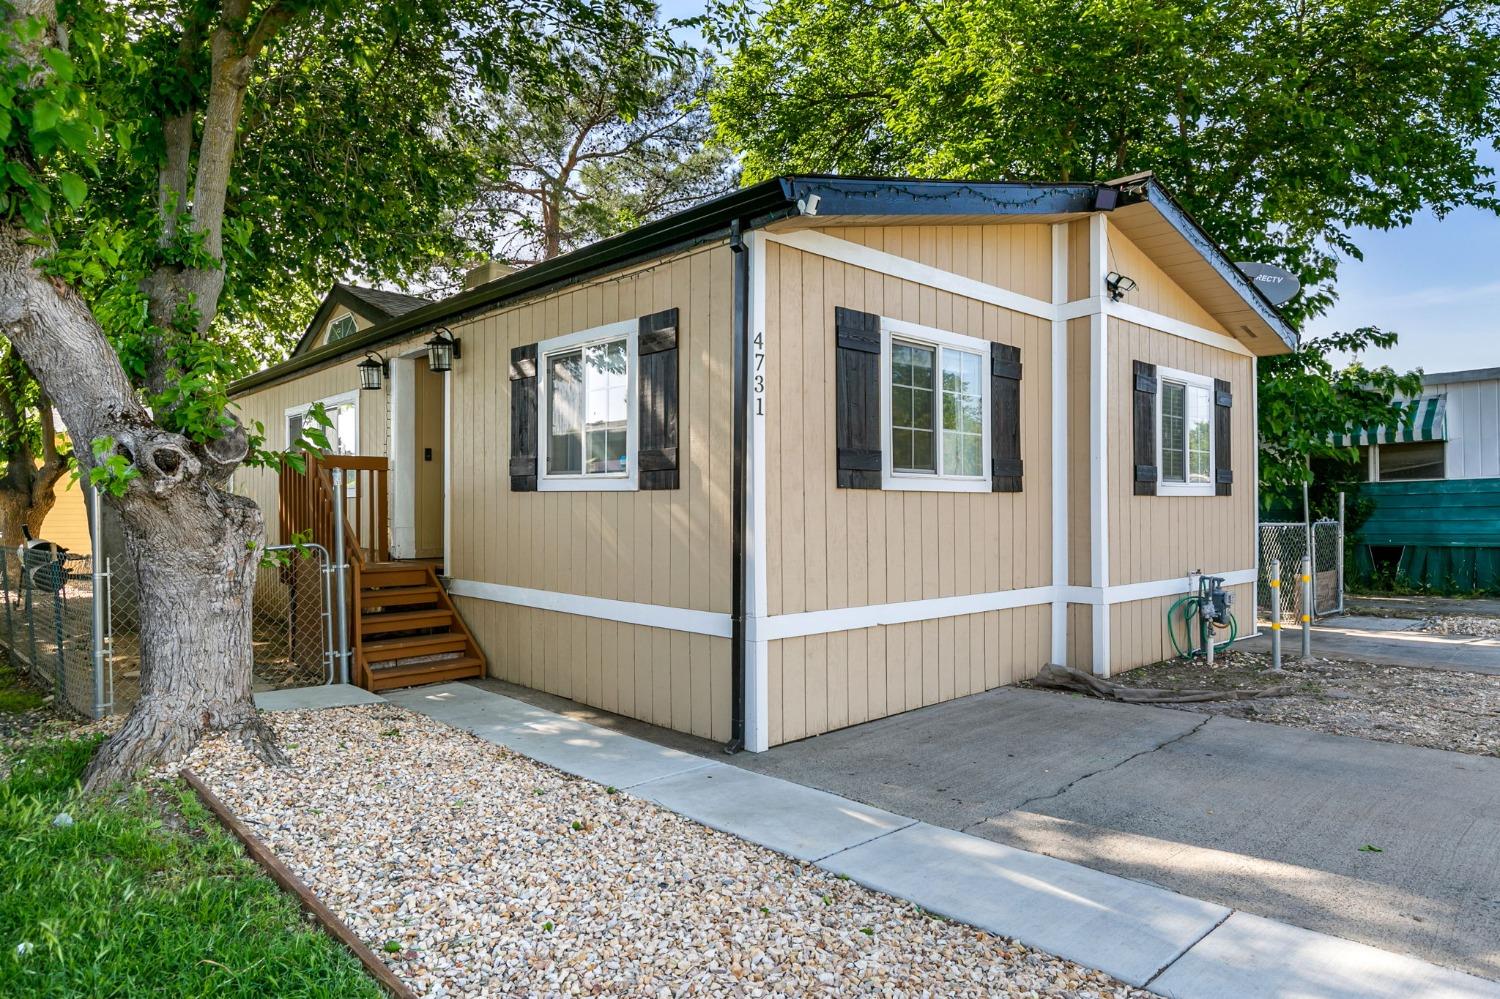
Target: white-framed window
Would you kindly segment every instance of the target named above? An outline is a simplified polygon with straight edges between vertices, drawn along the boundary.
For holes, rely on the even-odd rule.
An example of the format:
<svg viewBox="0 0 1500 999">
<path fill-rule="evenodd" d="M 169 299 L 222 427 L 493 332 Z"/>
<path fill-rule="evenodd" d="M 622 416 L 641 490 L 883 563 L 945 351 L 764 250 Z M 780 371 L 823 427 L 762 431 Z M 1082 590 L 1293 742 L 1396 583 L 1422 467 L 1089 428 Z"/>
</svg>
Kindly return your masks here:
<svg viewBox="0 0 1500 999">
<path fill-rule="evenodd" d="M 357 330 L 357 324 L 352 314 L 345 312 L 333 319 L 329 324 L 326 342 L 331 344 L 342 340 L 354 335 Z"/>
<path fill-rule="evenodd" d="M 538 490 L 636 490 L 638 480 L 638 438 L 637 401 L 639 320 L 627 320 L 555 338 L 538 344 Z"/>
<path fill-rule="evenodd" d="M 356 456 L 359 452 L 358 429 L 359 425 L 358 412 L 359 390 L 314 401 L 322 404 L 331 424 L 326 430 L 330 453 Z M 306 414 L 314 403 L 308 403 L 286 409 L 284 413 L 284 447 L 288 449 L 301 437 Z"/>
<path fill-rule="evenodd" d="M 1375 449 L 1375 480 L 1382 481 L 1439 480 L 1445 478 L 1446 441 L 1395 442 L 1377 445 Z"/>
<path fill-rule="evenodd" d="M 1157 396 L 1159 495 L 1215 495 L 1215 467 L 1213 422 L 1214 412 L 1214 383 L 1213 378 L 1167 368 L 1158 368 L 1159 386 Z"/>
<path fill-rule="evenodd" d="M 881 321 L 881 407 L 883 488 L 946 491 L 991 491 L 989 342 L 980 339 L 884 317 Z"/>
</svg>

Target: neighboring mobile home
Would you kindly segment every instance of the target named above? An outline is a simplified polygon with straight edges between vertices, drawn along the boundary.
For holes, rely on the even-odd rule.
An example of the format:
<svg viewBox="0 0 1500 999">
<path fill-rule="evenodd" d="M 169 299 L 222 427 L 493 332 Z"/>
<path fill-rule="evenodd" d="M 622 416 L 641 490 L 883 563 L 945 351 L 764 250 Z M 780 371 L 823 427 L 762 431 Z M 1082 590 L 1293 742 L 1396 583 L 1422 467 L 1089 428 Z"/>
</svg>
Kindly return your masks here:
<svg viewBox="0 0 1500 999">
<path fill-rule="evenodd" d="M 1359 446 L 1366 480 L 1359 493 L 1373 501 L 1373 512 L 1354 535 L 1356 567 L 1361 574 L 1392 573 L 1406 581 L 1445 590 L 1500 590 L 1500 367 L 1424 375 L 1422 395 L 1409 401 L 1408 417 L 1398 428 L 1362 428 L 1346 436 L 1345 443 Z"/>
<path fill-rule="evenodd" d="M 315 331 L 292 358 L 234 387 L 244 418 L 265 424 L 271 446 L 288 445 L 309 403 L 352 404 L 349 425 L 363 469 L 345 505 L 365 569 L 356 676 L 373 687 L 479 672 L 753 750 L 1018 681 L 1059 660 L 1105 675 L 1171 656 L 1164 614 L 1196 569 L 1225 577 L 1244 619 L 1250 620 L 1256 555 L 1256 357 L 1291 350 L 1296 336 L 1276 310 L 1148 174 L 1105 185 L 980 183 L 804 177 L 771 180 L 320 345 Z M 270 534 L 312 528 L 324 542 L 330 519 L 308 524 L 307 484 L 249 471 L 238 481 L 266 509 Z M 381 572 L 418 570 L 440 556 L 445 605 L 417 604 L 424 586 L 368 583 Z M 448 374 L 432 374 L 427 342 L 455 339 Z"/>
</svg>

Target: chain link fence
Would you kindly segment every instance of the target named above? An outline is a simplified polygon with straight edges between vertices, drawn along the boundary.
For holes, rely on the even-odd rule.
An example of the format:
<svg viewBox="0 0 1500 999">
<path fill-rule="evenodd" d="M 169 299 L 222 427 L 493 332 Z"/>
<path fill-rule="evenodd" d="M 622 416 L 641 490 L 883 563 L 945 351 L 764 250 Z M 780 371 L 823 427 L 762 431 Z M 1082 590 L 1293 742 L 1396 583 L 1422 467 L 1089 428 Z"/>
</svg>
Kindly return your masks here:
<svg viewBox="0 0 1500 999">
<path fill-rule="evenodd" d="M 326 551 L 319 545 L 267 547 L 268 563 L 260 566 L 252 606 L 252 642 L 255 690 L 316 685 L 330 682 L 332 666 L 332 619 L 330 613 L 328 559 Z M 131 706 L 139 695 L 140 667 L 139 585 L 134 573 L 122 570 L 111 561 L 112 571 L 108 574 L 106 656 L 109 683 L 114 687 L 113 710 L 123 712 Z"/>
<path fill-rule="evenodd" d="M 1281 620 L 1285 626 L 1296 626 L 1300 621 L 1305 599 L 1299 576 L 1301 560 L 1309 551 L 1309 524 L 1298 523 L 1263 523 L 1259 525 L 1260 573 L 1257 589 L 1257 613 L 1260 621 L 1269 622 L 1272 618 L 1272 589 L 1269 584 L 1272 563 L 1279 559 L 1281 575 Z M 1343 609 L 1343 531 L 1338 520 L 1319 520 L 1311 525 L 1313 617 L 1341 613 Z"/>
<path fill-rule="evenodd" d="M 36 685 L 53 693 L 56 702 L 88 717 L 97 714 L 93 631 L 94 582 L 92 558 L 43 543 L 28 543 L 20 539 L 0 539 L 0 592 L 4 606 L 0 619 L 1 637 L 13 663 L 27 672 Z"/>
<path fill-rule="evenodd" d="M 11 661 L 43 689 L 52 692 L 55 704 L 89 718 L 127 711 L 139 696 L 141 647 L 139 589 L 135 574 L 123 560 L 104 557 L 96 568 L 93 556 L 75 554 L 44 541 L 0 540 L 0 642 Z M 269 547 L 267 562 L 260 569 L 251 608 L 255 690 L 332 683 L 335 671 L 335 631 L 328 552 L 320 545 Z"/>
</svg>

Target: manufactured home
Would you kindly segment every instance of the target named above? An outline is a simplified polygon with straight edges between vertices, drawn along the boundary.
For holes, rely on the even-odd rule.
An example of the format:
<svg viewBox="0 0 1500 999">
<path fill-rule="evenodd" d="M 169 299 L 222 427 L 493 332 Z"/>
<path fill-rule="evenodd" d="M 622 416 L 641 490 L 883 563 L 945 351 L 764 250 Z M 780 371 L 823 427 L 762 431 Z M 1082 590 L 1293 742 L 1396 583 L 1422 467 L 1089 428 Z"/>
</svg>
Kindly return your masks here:
<svg viewBox="0 0 1500 999">
<path fill-rule="evenodd" d="M 756 750 L 1011 683 L 1057 661 L 1106 675 L 1171 656 L 1164 614 L 1198 570 L 1222 577 L 1248 621 L 1256 572 L 1256 358 L 1293 349 L 1296 335 L 1272 305 L 1150 174 L 1106 184 L 974 183 L 802 176 L 769 180 L 556 259 L 507 274 L 486 271 L 466 291 L 330 337 L 335 308 L 325 306 L 291 358 L 234 386 L 243 419 L 262 422 L 272 447 L 295 443 L 309 407 L 322 402 L 337 424 L 337 449 L 301 473 L 245 471 L 237 483 L 265 509 L 271 542 L 302 531 L 331 546 L 337 515 L 358 577 L 351 625 L 355 680 L 373 689 L 486 674 L 677 730 Z"/>
<path fill-rule="evenodd" d="M 1352 429 L 1343 443 L 1359 447 L 1364 480 L 1360 493 L 1373 507 L 1354 535 L 1356 571 L 1361 575 L 1390 574 L 1408 583 L 1444 590 L 1500 590 L 1500 367 L 1424 374 L 1422 394 L 1407 401 L 1406 418 L 1397 426 Z"/>
</svg>

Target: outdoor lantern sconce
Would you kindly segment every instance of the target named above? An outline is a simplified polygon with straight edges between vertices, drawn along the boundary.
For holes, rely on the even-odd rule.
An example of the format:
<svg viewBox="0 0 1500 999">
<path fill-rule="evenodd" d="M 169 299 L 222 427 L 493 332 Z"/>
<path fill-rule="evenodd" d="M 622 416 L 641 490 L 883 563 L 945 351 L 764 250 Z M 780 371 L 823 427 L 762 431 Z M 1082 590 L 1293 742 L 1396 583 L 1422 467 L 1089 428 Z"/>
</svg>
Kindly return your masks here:
<svg viewBox="0 0 1500 999">
<path fill-rule="evenodd" d="M 1133 290 L 1137 287 L 1137 282 L 1133 279 L 1111 270 L 1106 277 L 1106 282 L 1109 298 L 1116 302 L 1121 301 L 1126 293 Z"/>
<path fill-rule="evenodd" d="M 359 371 L 361 386 L 362 390 L 378 391 L 382 388 L 383 377 L 389 375 L 389 363 L 377 352 L 366 352 L 365 359 L 358 363 L 357 367 Z"/>
<path fill-rule="evenodd" d="M 461 357 L 461 339 L 453 337 L 450 330 L 446 328 L 439 328 L 433 338 L 425 342 L 428 350 L 429 370 L 435 373 L 451 372 L 453 359 Z"/>
</svg>

